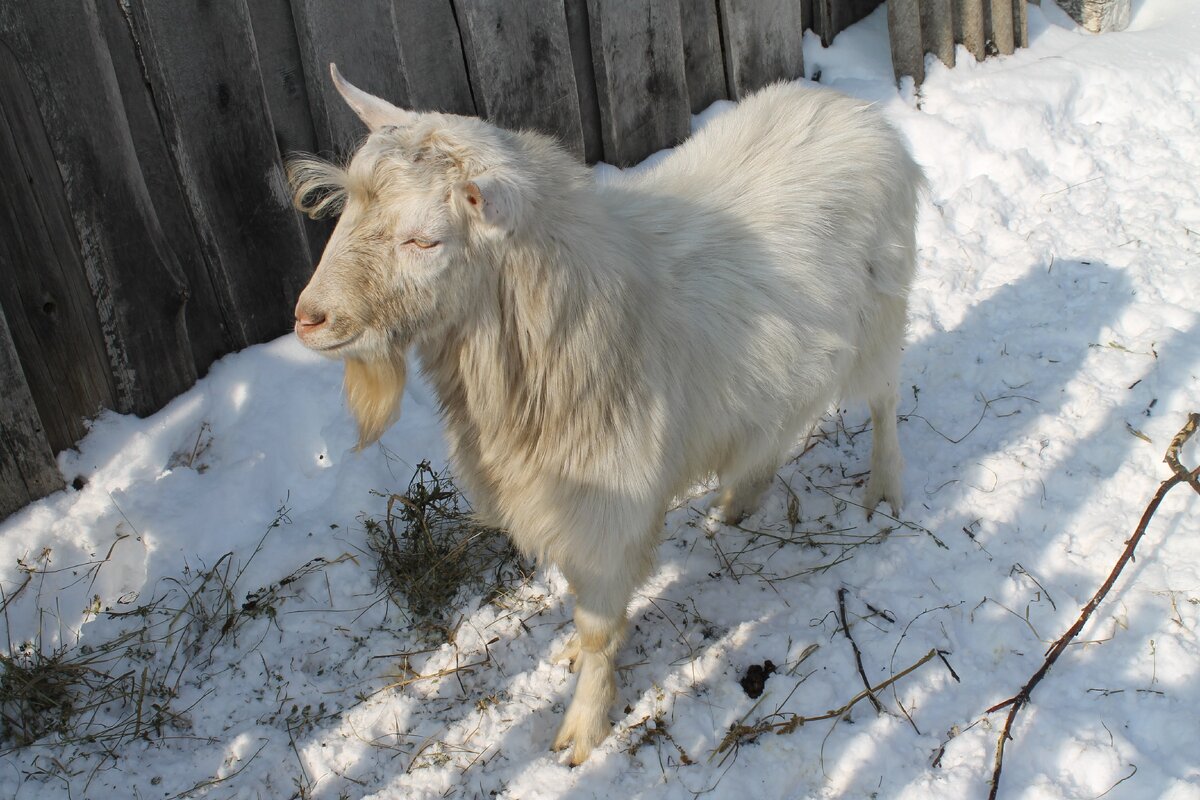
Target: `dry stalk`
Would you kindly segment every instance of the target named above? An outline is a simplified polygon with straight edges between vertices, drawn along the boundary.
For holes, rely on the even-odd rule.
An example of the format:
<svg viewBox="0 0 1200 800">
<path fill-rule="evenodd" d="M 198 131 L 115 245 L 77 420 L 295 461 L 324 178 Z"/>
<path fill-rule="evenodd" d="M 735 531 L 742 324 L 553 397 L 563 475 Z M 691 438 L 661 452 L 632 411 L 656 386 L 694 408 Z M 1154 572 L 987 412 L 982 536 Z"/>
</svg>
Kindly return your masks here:
<svg viewBox="0 0 1200 800">
<path fill-rule="evenodd" d="M 1185 482 L 1200 494 L 1200 466 L 1189 471 L 1179 463 L 1179 450 L 1193 435 L 1200 424 L 1200 413 L 1193 412 L 1169 445 L 1164 460 L 1172 470 L 1172 476 L 1162 482 L 1147 506 L 1133 534 L 1127 541 L 1126 546 L 1105 581 L 1081 611 L 1077 621 L 1048 649 L 1044 662 L 1015 695 L 988 708 L 986 714 L 1008 707 L 1009 711 L 996 746 L 992 778 L 990 783 L 989 800 L 996 800 L 1004 759 L 1006 741 L 1012 738 L 1011 732 L 1016 716 L 1030 700 L 1031 693 L 1086 624 L 1096 608 L 1103 600 L 1133 555 L 1151 520 L 1166 495 L 1177 485 Z"/>
</svg>

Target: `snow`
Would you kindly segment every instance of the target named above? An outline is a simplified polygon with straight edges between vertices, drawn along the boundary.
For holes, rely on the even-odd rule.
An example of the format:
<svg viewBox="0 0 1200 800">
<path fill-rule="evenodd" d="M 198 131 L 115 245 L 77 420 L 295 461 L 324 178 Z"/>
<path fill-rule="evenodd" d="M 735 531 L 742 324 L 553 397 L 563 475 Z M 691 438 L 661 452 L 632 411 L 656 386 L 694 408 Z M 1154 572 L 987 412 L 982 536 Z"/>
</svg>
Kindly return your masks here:
<svg viewBox="0 0 1200 800">
<path fill-rule="evenodd" d="M 446 458 L 433 396 L 419 381 L 409 387 L 400 424 L 361 454 L 340 395 L 341 372 L 288 337 L 223 358 L 200 384 L 148 420 L 104 413 L 77 448 L 58 457 L 64 476 L 86 482 L 34 504 L 0 524 L 0 580 L 8 641 L 92 653 L 139 621 L 95 610 L 129 611 L 156 598 L 176 610 L 192 595 L 217 608 L 223 598 L 205 571 L 224 570 L 235 610 L 251 591 L 271 587 L 271 613 L 244 615 L 229 636 L 205 627 L 200 605 L 160 618 L 142 654 L 105 667 L 175 676 L 174 721 L 105 755 L 104 743 L 42 741 L 0 757 L 0 798 L 309 797 L 815 797 L 958 798 L 984 795 L 1002 715 L 983 712 L 1018 689 L 1105 577 L 1166 471 L 1161 455 L 1200 395 L 1200 7 L 1187 0 L 1143 0 L 1126 32 L 1090 36 L 1050 3 L 1029 7 L 1030 48 L 976 65 L 962 48 L 953 71 L 931 61 L 922 89 L 892 86 L 883 7 L 825 48 L 806 37 L 805 62 L 822 83 L 878 103 L 909 140 L 932 185 L 919 228 L 920 267 L 903 370 L 901 439 L 908 463 L 904 526 L 856 508 L 871 443 L 863 408 L 831 414 L 807 450 L 783 468 L 762 511 L 735 530 L 705 520 L 703 486 L 666 519 L 658 571 L 634 599 L 612 737 L 579 769 L 547 749 L 574 678 L 549 658 L 569 634 L 570 605 L 561 576 L 544 569 L 494 603 L 463 596 L 456 640 L 431 647 L 377 591 L 363 526 L 385 515 L 385 493 L 403 490 L 417 462 Z M 1199 798 L 1200 499 L 1182 486 L 1160 508 L 1135 561 L 1020 715 L 1007 753 L 1001 797 Z M 753 723 L 776 712 L 818 715 L 843 704 L 863 688 L 836 614 L 842 587 L 851 629 L 873 684 L 907 668 L 933 647 L 944 652 L 960 681 L 936 658 L 879 693 L 886 714 L 860 702 L 845 720 L 816 722 L 710 757 L 732 723 Z M 755 701 L 737 683 L 748 667 L 770 658 L 779 668 Z M 488 663 L 396 687 L 400 679 Z M 788 520 L 790 492 L 800 500 L 795 528 Z M 100 710 L 97 726 L 130 711 Z M 1200 446 L 1189 445 L 1183 462 L 1200 463 Z M 298 580 L 278 582 L 320 557 Z"/>
</svg>

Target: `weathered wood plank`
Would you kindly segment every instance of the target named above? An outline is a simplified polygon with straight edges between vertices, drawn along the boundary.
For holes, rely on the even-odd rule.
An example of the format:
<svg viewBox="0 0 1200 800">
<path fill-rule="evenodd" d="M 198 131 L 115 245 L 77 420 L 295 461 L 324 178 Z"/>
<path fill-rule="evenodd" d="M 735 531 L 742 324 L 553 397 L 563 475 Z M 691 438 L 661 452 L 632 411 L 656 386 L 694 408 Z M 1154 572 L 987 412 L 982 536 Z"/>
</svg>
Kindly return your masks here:
<svg viewBox="0 0 1200 800">
<path fill-rule="evenodd" d="M 5 388 L 0 394 L 0 520 L 32 501 L 64 487 L 64 482 L 57 468 L 53 454 L 43 435 L 42 426 L 32 396 L 26 383 L 6 321 L 4 311 L 0 307 L 0 384 Z"/>
<path fill-rule="evenodd" d="M 190 209 L 184 196 L 166 143 L 143 64 L 144 55 L 140 49 L 127 8 L 116 2 L 98 2 L 96 6 L 101 27 L 113 65 L 135 150 L 154 211 L 169 246 L 187 281 L 186 323 L 197 375 L 203 375 L 215 360 L 236 348 L 237 342 L 231 338 L 222 318 L 221 307 L 195 231 Z"/>
<path fill-rule="evenodd" d="M 196 372 L 185 323 L 186 281 L 160 227 L 139 164 L 115 75 L 92 0 L 63 0 L 52 3 L 0 3 L 0 35 L 8 43 L 28 80 L 48 132 L 64 186 L 104 338 L 116 392 L 116 411 L 148 414 L 194 383 Z"/>
<path fill-rule="evenodd" d="M 739 99 L 761 87 L 778 80 L 804 77 L 802 37 L 796 34 L 804 29 L 801 7 L 791 0 L 719 0 L 719 9 L 724 36 L 725 64 L 728 90 L 734 99 Z"/>
<path fill-rule="evenodd" d="M 247 4 L 250 15 L 264 91 L 266 97 L 277 147 L 281 158 L 286 160 L 292 153 L 314 153 L 318 146 L 305 78 L 305 72 L 290 0 L 251 0 Z M 306 235 L 310 253 L 314 255 L 322 251 L 332 231 L 332 220 L 313 220 L 302 216 L 301 223 Z"/>
<path fill-rule="evenodd" d="M 318 145 L 305 80 L 305 74 L 290 0 L 251 0 L 247 5 L 250 16 L 263 86 L 279 151 L 285 157 L 292 152 L 313 152 Z"/>
<path fill-rule="evenodd" d="M 1015 47 L 1028 47 L 1028 12 L 1026 0 L 1012 0 L 1013 11 L 1014 43 Z"/>
<path fill-rule="evenodd" d="M 935 54 L 947 67 L 953 67 L 955 63 L 953 12 L 953 0 L 920 0 L 920 7 L 923 48 L 925 52 Z"/>
<path fill-rule="evenodd" d="M 984 15 L 985 0 L 954 0 L 954 7 L 955 41 L 963 45 L 970 51 L 977 61 L 982 61 L 987 55 Z"/>
<path fill-rule="evenodd" d="M 989 9 L 985 16 L 985 32 L 990 52 L 1005 55 L 1014 53 L 1013 22 L 1013 12 L 1011 0 L 988 0 Z"/>
<path fill-rule="evenodd" d="M 116 392 L 100 326 L 58 168 L 35 99 L 11 51 L 0 42 L 0 174 L 7 176 L 0 184 L 0 298 L 0 314 L 7 310 L 8 328 L 21 361 L 27 387 L 45 427 L 45 439 L 55 452 L 72 446 L 85 434 L 84 418 L 92 416 L 102 407 L 115 406 Z M 5 395 L 11 386 L 0 378 Z"/>
<path fill-rule="evenodd" d="M 897 80 L 906 75 L 913 77 L 918 86 L 924 81 L 924 48 L 922 43 L 921 18 L 919 0 L 888 0 L 888 24 L 893 68 Z"/>
<path fill-rule="evenodd" d="M 812 0 L 813 13 L 812 28 L 821 38 L 823 45 L 829 46 L 838 33 L 869 15 L 883 0 Z"/>
<path fill-rule="evenodd" d="M 685 67 L 691 113 L 699 113 L 717 100 L 729 98 L 725 79 L 719 17 L 716 0 L 679 0 Z"/>
<path fill-rule="evenodd" d="M 655 151 L 675 145 L 689 134 L 690 119 L 679 8 L 673 0 L 588 0 L 588 10 L 605 160 L 622 167 L 636 163 Z"/>
<path fill-rule="evenodd" d="M 583 156 L 586 162 L 593 163 L 603 159 L 603 145 L 600 127 L 600 112 L 594 70 L 589 19 L 586 0 L 565 0 L 565 11 L 579 107 L 584 148 Z"/>
<path fill-rule="evenodd" d="M 466 67 L 461 37 L 451 0 L 393 0 L 393 10 L 395 35 L 406 78 L 410 108 L 421 111 L 435 111 L 467 115 L 474 115 L 476 111 Z"/>
<path fill-rule="evenodd" d="M 330 79 L 329 63 L 336 63 L 343 74 L 355 85 L 398 106 L 406 108 L 410 106 L 410 94 L 396 39 L 392 0 L 356 0 L 352 2 L 337 2 L 333 0 L 291 0 L 304 68 L 307 89 L 319 148 L 328 152 L 347 153 L 367 134 L 363 124 L 341 99 Z"/>
<path fill-rule="evenodd" d="M 311 260 L 297 213 L 291 206 L 259 71 L 250 20 L 243 0 L 207 0 L 203 2 L 157 0 L 132 5 L 134 19 L 169 148 L 188 199 L 213 282 L 224 311 L 226 325 L 238 345 L 270 340 L 290 330 L 294 304 L 309 275 Z"/>
<path fill-rule="evenodd" d="M 462 35 L 476 108 L 480 115 L 502 127 L 535 129 L 558 138 L 568 149 L 582 157 L 584 148 L 580 109 L 563 0 L 524 0 L 520 3 L 498 3 L 491 0 L 453 0 Z"/>
</svg>

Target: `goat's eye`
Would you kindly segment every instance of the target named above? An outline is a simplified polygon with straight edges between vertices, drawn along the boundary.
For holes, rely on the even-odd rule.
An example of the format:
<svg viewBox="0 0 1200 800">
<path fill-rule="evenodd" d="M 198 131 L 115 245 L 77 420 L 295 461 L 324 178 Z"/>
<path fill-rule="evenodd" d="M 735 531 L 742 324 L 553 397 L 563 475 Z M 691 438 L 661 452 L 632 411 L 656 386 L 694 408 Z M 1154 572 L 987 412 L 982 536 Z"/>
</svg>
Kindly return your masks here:
<svg viewBox="0 0 1200 800">
<path fill-rule="evenodd" d="M 441 242 L 418 238 L 411 238 L 403 243 L 407 245 L 413 245 L 421 249 L 426 250 L 434 248 L 438 246 Z"/>
</svg>

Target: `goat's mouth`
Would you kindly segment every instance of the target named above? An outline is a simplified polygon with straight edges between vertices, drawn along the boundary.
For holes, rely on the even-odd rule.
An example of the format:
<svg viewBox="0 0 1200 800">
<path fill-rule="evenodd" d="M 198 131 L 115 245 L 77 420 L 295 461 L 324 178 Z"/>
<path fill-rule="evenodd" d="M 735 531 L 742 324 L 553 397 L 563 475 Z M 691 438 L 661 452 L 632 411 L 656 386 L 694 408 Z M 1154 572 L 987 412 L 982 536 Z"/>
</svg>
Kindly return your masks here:
<svg viewBox="0 0 1200 800">
<path fill-rule="evenodd" d="M 333 355 L 358 341 L 363 336 L 364 330 L 359 332 L 337 342 L 327 343 L 318 342 L 309 340 L 303 335 L 297 334 L 303 344 L 310 349 L 328 355 Z"/>
</svg>

